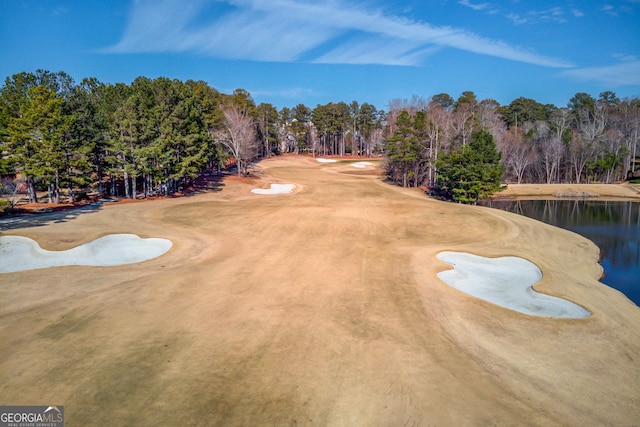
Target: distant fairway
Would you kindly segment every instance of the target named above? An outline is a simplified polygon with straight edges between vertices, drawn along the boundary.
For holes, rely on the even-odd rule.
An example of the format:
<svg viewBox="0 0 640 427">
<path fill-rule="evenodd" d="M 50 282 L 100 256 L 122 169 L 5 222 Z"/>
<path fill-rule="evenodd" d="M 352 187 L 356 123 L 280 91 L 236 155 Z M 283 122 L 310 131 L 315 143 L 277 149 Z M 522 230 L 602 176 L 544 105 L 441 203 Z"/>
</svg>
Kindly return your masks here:
<svg viewBox="0 0 640 427">
<path fill-rule="evenodd" d="M 71 266 L 0 274 L 0 404 L 64 405 L 67 426 L 112 425 L 523 425 L 633 425 L 640 417 L 640 310 L 618 292 L 599 284 L 598 248 L 580 236 L 507 212 L 433 201 L 419 191 L 385 184 L 378 165 L 359 169 L 346 162 L 329 163 L 293 156 L 264 160 L 256 166 L 257 180 L 226 179 L 219 191 L 180 198 L 123 204 L 110 204 L 60 223 L 53 220 L 42 226 L 3 230 L 2 234 L 33 238 L 45 250 L 65 250 L 110 234 L 127 233 L 171 240 L 173 246 L 166 254 L 145 262 L 112 267 Z M 585 319 L 554 319 L 524 315 L 472 297 L 443 283 L 436 274 L 452 266 L 435 258 L 440 251 L 464 251 L 488 257 L 517 256 L 535 263 L 544 275 L 535 290 L 573 301 L 593 314 Z M 253 194 L 250 190 L 283 183 L 296 185 L 288 194 Z"/>
</svg>

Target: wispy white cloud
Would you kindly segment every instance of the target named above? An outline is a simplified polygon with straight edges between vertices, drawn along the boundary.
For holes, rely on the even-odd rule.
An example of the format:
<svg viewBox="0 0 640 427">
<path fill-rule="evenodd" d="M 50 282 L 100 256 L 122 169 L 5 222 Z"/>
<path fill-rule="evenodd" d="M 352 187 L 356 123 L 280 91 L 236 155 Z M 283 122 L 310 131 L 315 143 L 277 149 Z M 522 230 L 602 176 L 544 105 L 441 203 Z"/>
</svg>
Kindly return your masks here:
<svg viewBox="0 0 640 427">
<path fill-rule="evenodd" d="M 128 24 L 119 43 L 106 49 L 107 52 L 124 53 L 134 53 L 172 51 L 185 51 L 193 48 L 193 34 L 187 34 L 184 30 L 188 23 L 193 20 L 201 9 L 201 2 L 183 4 L 179 2 L 170 0 L 165 0 L 157 3 L 148 1 L 135 1 L 128 18 Z"/>
<path fill-rule="evenodd" d="M 542 10 L 532 10 L 528 11 L 523 15 L 512 13 L 505 15 L 505 17 L 512 21 L 515 25 L 549 23 L 557 23 L 562 24 L 567 22 L 564 9 L 561 7 L 553 7 L 553 8 Z M 581 11 L 573 9 L 572 14 L 577 17 L 583 15 Z"/>
<path fill-rule="evenodd" d="M 472 3 L 468 0 L 460 0 L 458 3 L 462 5 L 470 8 L 474 10 L 480 11 L 485 10 L 491 7 L 491 3 L 484 3 L 474 4 Z"/>
<path fill-rule="evenodd" d="M 477 11 L 481 11 L 489 15 L 493 15 L 500 14 L 509 20 L 515 25 L 553 23 L 564 23 L 568 22 L 567 14 L 578 18 L 584 16 L 584 12 L 574 7 L 568 13 L 563 7 L 557 6 L 542 10 L 532 10 L 516 12 L 508 10 L 504 5 L 502 6 L 492 3 L 487 2 L 483 3 L 471 3 L 470 0 L 458 0 L 459 4 L 470 8 Z M 519 3 L 518 1 L 512 1 L 513 5 Z"/>
<path fill-rule="evenodd" d="M 533 20 L 537 22 L 548 22 L 563 23 L 567 22 L 564 9 L 561 7 L 554 7 L 549 9 L 538 11 L 530 11 L 526 14 Z"/>
<path fill-rule="evenodd" d="M 347 41 L 316 59 L 313 62 L 320 63 L 347 64 L 371 64 L 405 66 L 414 66 L 423 62 L 426 57 L 440 50 L 440 47 L 432 46 L 423 47 L 421 43 L 409 43 L 404 40 L 398 40 L 394 38 L 379 37 L 377 41 L 368 37 L 363 40 Z M 373 43 L 375 46 L 375 50 L 370 49 Z"/>
<path fill-rule="evenodd" d="M 582 81 L 587 81 L 599 83 L 611 87 L 615 87 L 631 85 L 640 86 L 640 60 L 633 56 L 626 56 L 626 60 L 615 64 L 598 67 L 589 67 L 572 69 L 561 72 L 560 75 Z"/>
<path fill-rule="evenodd" d="M 68 14 L 70 11 L 69 9 L 63 6 L 60 6 L 53 10 L 53 15 L 57 16 L 64 15 Z"/>
<path fill-rule="evenodd" d="M 521 62 L 550 67 L 570 67 L 566 61 L 550 57 L 498 40 L 490 39 L 459 28 L 439 26 L 398 16 L 392 16 L 338 0 L 319 3 L 306 0 L 219 0 L 200 0 L 188 2 L 177 0 L 136 0 L 133 5 L 125 31 L 120 42 L 104 51 L 120 53 L 139 52 L 197 52 L 222 58 L 285 62 L 305 60 L 311 62 L 365 64 L 420 65 L 436 49 L 451 48 Z M 226 8 L 212 16 L 209 22 L 203 22 L 202 13 L 212 4 Z"/>
<path fill-rule="evenodd" d="M 619 53 L 615 53 L 611 55 L 613 56 L 612 57 L 621 61 L 625 61 L 630 62 L 638 61 L 638 57 L 637 56 L 632 54 Z"/>
<path fill-rule="evenodd" d="M 611 16 L 616 17 L 620 17 L 629 14 L 633 14 L 636 10 L 636 9 L 640 4 L 640 0 L 626 0 L 622 2 L 605 3 L 600 9 L 603 12 Z"/>
<path fill-rule="evenodd" d="M 618 16 L 618 14 L 616 10 L 613 5 L 609 4 L 605 4 L 601 9 L 601 11 L 613 16 Z"/>
<path fill-rule="evenodd" d="M 506 18 L 512 21 L 514 25 L 522 25 L 527 23 L 528 19 L 517 14 L 513 13 L 508 13 L 510 14 L 505 15 Z"/>
</svg>

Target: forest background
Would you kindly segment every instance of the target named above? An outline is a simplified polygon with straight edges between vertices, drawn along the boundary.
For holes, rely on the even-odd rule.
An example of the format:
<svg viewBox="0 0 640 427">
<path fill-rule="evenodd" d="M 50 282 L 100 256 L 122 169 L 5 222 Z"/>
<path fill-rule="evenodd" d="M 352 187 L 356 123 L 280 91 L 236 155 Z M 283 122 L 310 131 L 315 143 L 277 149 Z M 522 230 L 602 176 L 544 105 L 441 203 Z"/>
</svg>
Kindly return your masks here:
<svg viewBox="0 0 640 427">
<path fill-rule="evenodd" d="M 47 191 L 47 202 L 76 201 L 90 196 L 135 198 L 173 194 L 187 186 L 204 171 L 211 172 L 234 166 L 239 174 L 247 174 L 252 161 L 284 153 L 305 153 L 316 156 L 385 156 L 388 177 L 399 185 L 421 187 L 429 191 L 440 190 L 462 169 L 469 171 L 468 164 L 456 170 L 451 163 L 463 160 L 477 166 L 477 179 L 508 182 L 555 183 L 612 182 L 633 177 L 638 171 L 638 133 L 640 126 L 640 99 L 619 99 L 614 92 L 606 91 L 595 98 L 586 93 L 576 93 L 563 108 L 521 97 L 504 106 L 492 99 L 478 100 L 473 92 L 465 91 L 456 99 L 445 93 L 390 101 L 386 111 L 367 103 L 332 102 L 312 108 L 302 104 L 279 110 L 269 103 L 256 105 L 248 92 L 238 88 L 231 94 L 223 94 L 202 81 L 138 77 L 130 84 L 107 84 L 89 77 L 76 84 L 67 73 L 41 70 L 8 76 L 0 90 L 0 189 L 6 206 L 13 208 L 24 191 L 30 203 L 38 202 L 38 192 Z M 448 194 L 457 201 L 477 201 L 478 192 L 470 199 Z"/>
</svg>

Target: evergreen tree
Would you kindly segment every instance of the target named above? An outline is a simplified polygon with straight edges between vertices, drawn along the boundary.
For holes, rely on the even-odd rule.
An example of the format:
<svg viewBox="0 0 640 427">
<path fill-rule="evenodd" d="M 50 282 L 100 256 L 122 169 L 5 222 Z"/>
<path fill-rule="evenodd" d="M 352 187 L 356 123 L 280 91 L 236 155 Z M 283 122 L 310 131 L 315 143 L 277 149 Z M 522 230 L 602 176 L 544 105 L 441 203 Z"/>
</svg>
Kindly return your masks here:
<svg viewBox="0 0 640 427">
<path fill-rule="evenodd" d="M 501 154 L 497 149 L 492 134 L 485 130 L 480 130 L 473 133 L 469 144 L 460 147 L 448 154 L 442 155 L 438 160 L 438 169 L 436 193 L 444 198 L 464 203 L 476 203 L 481 198 L 488 196 L 501 189 L 501 178 L 504 168 L 501 162 Z"/>
<path fill-rule="evenodd" d="M 262 103 L 256 107 L 258 137 L 261 143 L 262 156 L 268 157 L 279 152 L 278 141 L 278 111 L 272 104 L 266 103 Z"/>
<path fill-rule="evenodd" d="M 160 111 L 155 116 L 156 128 L 160 129 L 160 134 L 150 146 L 157 148 L 150 153 L 163 153 L 163 163 L 168 173 L 168 177 L 172 183 L 177 183 L 176 189 L 196 177 L 206 164 L 210 140 L 207 136 L 206 126 L 202 116 L 199 111 L 199 103 L 190 86 L 176 80 L 158 79 L 153 83 L 160 86 L 160 92 L 156 94 L 156 104 Z M 157 160 L 152 154 L 153 161 L 144 163 L 152 165 Z"/>
<path fill-rule="evenodd" d="M 205 132 L 207 141 L 206 146 L 207 151 L 206 154 L 207 168 L 211 170 L 216 169 L 221 170 L 225 165 L 229 155 L 222 145 L 215 142 L 215 137 L 216 131 L 224 126 L 224 115 L 220 107 L 223 100 L 223 95 L 203 81 L 187 81 L 186 84 L 190 87 L 197 102 L 197 108 L 201 117 Z"/>
<path fill-rule="evenodd" d="M 82 187 L 93 182 L 97 183 L 97 190 L 101 198 L 104 194 L 103 189 L 103 172 L 105 165 L 108 137 L 108 125 L 105 108 L 105 86 L 94 78 L 84 80 L 72 90 L 64 106 L 64 113 L 69 123 L 69 141 L 75 152 L 70 158 L 68 174 L 69 196 L 72 200 L 72 184 Z"/>
<path fill-rule="evenodd" d="M 62 100 L 49 87 L 38 85 L 28 89 L 26 97 L 21 106 L 21 114 L 15 117 L 11 117 L 8 124 L 8 132 L 10 139 L 10 145 L 16 170 L 24 176 L 27 184 L 30 202 L 37 202 L 36 191 L 36 184 L 39 180 L 43 179 L 47 185 L 51 201 L 59 202 L 59 191 L 60 173 L 63 168 L 65 157 L 65 153 L 61 143 L 63 126 L 62 113 Z"/>
<path fill-rule="evenodd" d="M 403 110 L 397 118 L 396 123 L 397 129 L 393 136 L 387 140 L 388 160 L 388 172 L 391 179 L 402 184 L 404 187 L 421 185 L 426 173 L 426 167 L 428 162 L 423 143 L 425 137 L 426 115 L 424 111 L 419 111 L 412 117 L 407 110 Z"/>
</svg>

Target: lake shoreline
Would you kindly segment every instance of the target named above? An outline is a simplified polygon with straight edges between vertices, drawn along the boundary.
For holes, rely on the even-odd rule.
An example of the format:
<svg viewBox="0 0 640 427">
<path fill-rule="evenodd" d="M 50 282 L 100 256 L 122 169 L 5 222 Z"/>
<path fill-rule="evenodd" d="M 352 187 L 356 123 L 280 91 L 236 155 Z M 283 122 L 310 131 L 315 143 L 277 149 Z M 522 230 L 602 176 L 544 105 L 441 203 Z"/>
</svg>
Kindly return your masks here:
<svg viewBox="0 0 640 427">
<path fill-rule="evenodd" d="M 483 206 L 515 213 L 580 234 L 594 243 L 600 250 L 600 262 L 604 271 L 599 281 L 622 292 L 637 305 L 640 305 L 640 290 L 637 286 L 637 278 L 640 273 L 640 259 L 637 249 L 640 244 L 640 236 L 638 226 L 640 222 L 640 204 L 637 199 L 607 198 L 591 197 L 593 198 L 560 199 L 556 198 L 534 199 L 507 198 L 487 200 Z"/>
<path fill-rule="evenodd" d="M 599 183 L 595 184 L 507 184 L 507 188 L 495 194 L 489 199 L 494 200 L 540 200 L 544 199 L 565 200 L 571 200 L 578 199 L 623 201 L 627 200 L 640 202 L 640 185 L 627 183 L 619 184 L 604 184 Z"/>
</svg>

